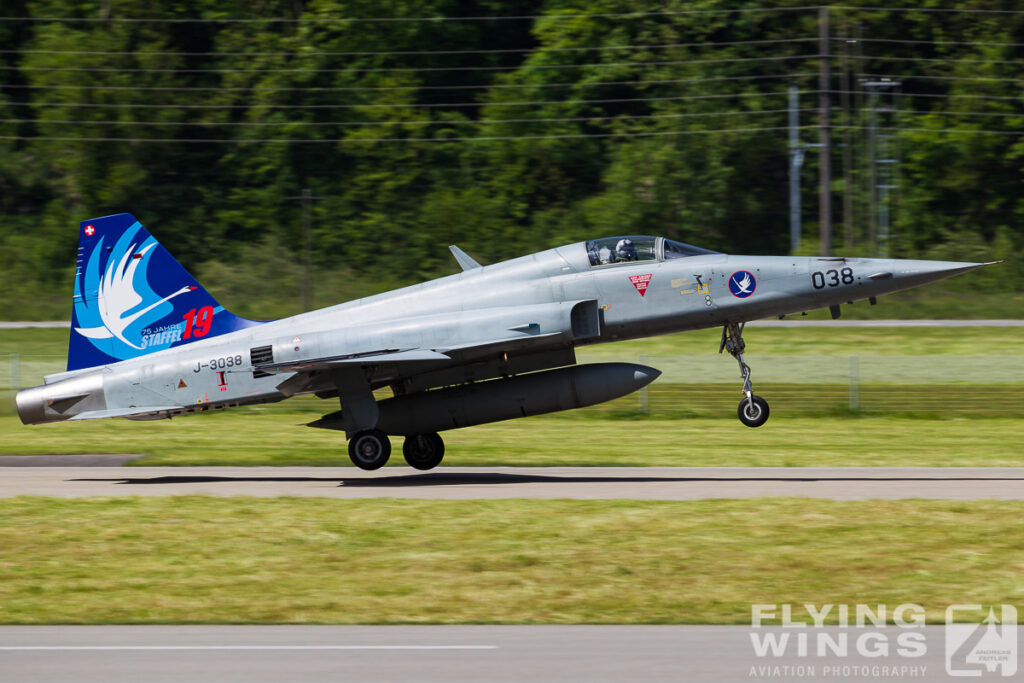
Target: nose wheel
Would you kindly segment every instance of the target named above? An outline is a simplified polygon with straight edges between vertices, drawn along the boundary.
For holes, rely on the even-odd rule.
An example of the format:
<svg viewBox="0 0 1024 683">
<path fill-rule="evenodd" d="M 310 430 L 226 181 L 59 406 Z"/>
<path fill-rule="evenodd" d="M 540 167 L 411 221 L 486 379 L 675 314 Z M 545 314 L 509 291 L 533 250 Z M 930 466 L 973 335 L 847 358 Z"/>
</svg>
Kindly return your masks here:
<svg viewBox="0 0 1024 683">
<path fill-rule="evenodd" d="M 758 427 L 764 424 L 767 420 L 769 416 L 769 407 L 767 401 L 761 397 L 752 394 L 747 398 L 741 400 L 737 410 L 738 416 L 741 422 L 749 427 Z"/>
<path fill-rule="evenodd" d="M 743 381 L 743 393 L 745 397 L 740 403 L 737 411 L 740 421 L 748 427 L 758 427 L 764 424 L 769 416 L 769 407 L 767 401 L 761 397 L 753 394 L 750 377 L 752 368 L 743 361 L 743 352 L 745 348 L 745 343 L 742 337 L 742 333 L 745 323 L 727 323 L 723 328 L 719 353 L 726 350 L 736 359 L 739 364 Z"/>
</svg>

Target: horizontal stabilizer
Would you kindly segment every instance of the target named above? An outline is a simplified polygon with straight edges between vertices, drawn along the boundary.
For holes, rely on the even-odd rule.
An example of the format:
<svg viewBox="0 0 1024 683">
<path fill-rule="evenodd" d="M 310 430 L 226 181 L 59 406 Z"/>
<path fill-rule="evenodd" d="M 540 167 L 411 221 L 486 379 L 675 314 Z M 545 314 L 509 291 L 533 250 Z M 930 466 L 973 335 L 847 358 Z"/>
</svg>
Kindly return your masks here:
<svg viewBox="0 0 1024 683">
<path fill-rule="evenodd" d="M 480 263 L 475 260 L 467 254 L 456 245 L 450 245 L 449 249 L 464 272 L 465 271 L 482 267 Z"/>
<path fill-rule="evenodd" d="M 70 421 L 81 420 L 99 419 L 117 417 L 133 417 L 147 415 L 154 415 L 164 412 L 182 410 L 185 406 L 175 405 L 169 406 L 148 406 L 132 408 L 111 409 L 105 410 L 89 411 L 81 413 L 69 418 Z"/>
<path fill-rule="evenodd" d="M 404 363 L 447 362 L 452 361 L 450 357 L 442 353 L 426 349 L 415 349 L 403 351 L 384 351 L 361 355 L 328 357 L 254 365 L 254 370 L 269 373 L 300 372 L 307 372 L 315 370 L 326 370 L 352 364 L 371 365 L 386 363 Z"/>
</svg>

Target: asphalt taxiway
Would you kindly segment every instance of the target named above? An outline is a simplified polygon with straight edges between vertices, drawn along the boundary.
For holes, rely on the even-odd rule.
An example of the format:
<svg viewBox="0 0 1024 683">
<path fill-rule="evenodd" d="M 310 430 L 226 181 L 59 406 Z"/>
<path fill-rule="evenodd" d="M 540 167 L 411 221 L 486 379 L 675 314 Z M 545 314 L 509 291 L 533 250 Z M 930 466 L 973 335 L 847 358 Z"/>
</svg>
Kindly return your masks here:
<svg viewBox="0 0 1024 683">
<path fill-rule="evenodd" d="M 442 467 L 425 473 L 404 467 L 391 467 L 369 473 L 355 468 L 307 467 L 38 467 L 24 466 L 0 468 L 0 497 L 27 495 L 63 497 L 200 495 L 272 497 L 283 496 L 346 498 L 497 499 L 501 498 L 683 500 L 790 496 L 848 500 L 922 498 L 960 500 L 985 499 L 1024 500 L 1024 468 L 874 468 L 589 467 Z M 1 465 L 31 456 L 4 456 Z"/>
<path fill-rule="evenodd" d="M 843 654 L 819 655 L 814 648 L 800 655 L 793 628 L 736 626 L 465 626 L 0 626 L 0 681 L 75 681 L 81 683 L 212 681 L 280 682 L 349 681 L 623 681 L 878 680 L 946 680 L 946 666 L 977 673 L 978 664 L 947 657 L 943 626 L 858 628 L 824 627 L 833 642 L 844 632 L 850 644 Z M 794 640 L 776 653 L 762 647 L 767 632 Z M 910 650 L 900 644 L 910 631 L 918 643 Z"/>
</svg>

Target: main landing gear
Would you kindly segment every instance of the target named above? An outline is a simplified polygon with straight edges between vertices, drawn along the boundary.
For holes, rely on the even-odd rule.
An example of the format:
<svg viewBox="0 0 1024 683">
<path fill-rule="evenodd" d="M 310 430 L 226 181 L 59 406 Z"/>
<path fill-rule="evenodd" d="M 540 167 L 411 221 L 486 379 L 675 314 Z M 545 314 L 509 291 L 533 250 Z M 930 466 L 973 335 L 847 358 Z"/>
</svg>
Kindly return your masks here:
<svg viewBox="0 0 1024 683">
<path fill-rule="evenodd" d="M 348 449 L 350 458 L 355 465 L 364 470 L 374 470 L 378 469 L 386 464 L 391 454 L 391 444 L 387 435 L 380 430 L 372 429 L 358 432 L 349 440 Z"/>
<path fill-rule="evenodd" d="M 726 349 L 739 363 L 743 380 L 743 391 L 745 398 L 740 402 L 737 412 L 740 421 L 748 427 L 758 427 L 764 424 L 769 416 L 769 407 L 767 401 L 761 397 L 753 394 L 750 378 L 751 370 L 750 366 L 745 363 L 742 355 L 745 348 L 745 343 L 742 337 L 742 333 L 745 323 L 727 323 L 723 328 L 719 353 Z"/>
<path fill-rule="evenodd" d="M 355 465 L 364 470 L 375 470 L 381 468 L 388 462 L 391 452 L 390 438 L 380 430 L 373 429 L 357 432 L 350 440 L 348 446 L 350 458 Z M 443 439 L 436 433 L 406 436 L 403 448 L 403 454 L 407 463 L 416 469 L 427 470 L 434 468 L 442 461 L 445 449 Z"/>
<path fill-rule="evenodd" d="M 406 436 L 403 446 L 403 454 L 407 463 L 414 468 L 421 470 L 428 470 L 437 466 L 443 458 L 445 450 L 443 439 L 436 433 Z"/>
</svg>

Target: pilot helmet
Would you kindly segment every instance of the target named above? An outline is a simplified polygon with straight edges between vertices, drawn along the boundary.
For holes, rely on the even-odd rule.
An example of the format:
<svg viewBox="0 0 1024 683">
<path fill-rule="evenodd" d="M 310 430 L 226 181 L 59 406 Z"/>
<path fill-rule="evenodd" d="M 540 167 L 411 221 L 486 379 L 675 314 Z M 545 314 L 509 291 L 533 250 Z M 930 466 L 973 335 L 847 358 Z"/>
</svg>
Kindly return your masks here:
<svg viewBox="0 0 1024 683">
<path fill-rule="evenodd" d="M 616 252 L 620 258 L 627 259 L 636 258 L 636 251 L 632 240 L 628 238 L 623 238 L 616 244 Z"/>
</svg>

